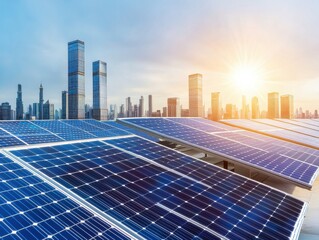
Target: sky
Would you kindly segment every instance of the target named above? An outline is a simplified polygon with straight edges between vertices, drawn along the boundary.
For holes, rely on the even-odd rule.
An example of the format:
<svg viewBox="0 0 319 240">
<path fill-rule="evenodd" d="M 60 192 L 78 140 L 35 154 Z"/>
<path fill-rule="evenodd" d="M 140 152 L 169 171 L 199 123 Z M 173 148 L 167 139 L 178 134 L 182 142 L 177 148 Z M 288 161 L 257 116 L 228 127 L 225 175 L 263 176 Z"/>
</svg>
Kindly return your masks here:
<svg viewBox="0 0 319 240">
<path fill-rule="evenodd" d="M 188 75 L 195 73 L 203 74 L 203 94 L 206 111 L 210 106 L 210 92 L 221 92 L 223 105 L 231 103 L 241 106 L 241 95 L 246 94 L 248 99 L 255 95 L 259 98 L 261 109 L 267 109 L 267 93 L 274 91 L 284 94 L 294 94 L 295 106 L 310 110 L 319 109 L 319 27 L 319 1 L 298 0 L 240 0 L 217 1 L 211 0 L 133 0 L 76 0 L 15 0 L 0 0 L 0 102 L 9 102 L 14 109 L 18 83 L 22 84 L 24 107 L 38 101 L 39 85 L 43 84 L 45 102 L 48 98 L 57 108 L 61 108 L 61 92 L 67 89 L 67 42 L 77 39 L 85 41 L 86 81 L 86 103 L 92 105 L 92 62 L 98 60 L 106 61 L 108 65 L 108 104 L 122 104 L 129 95 L 136 104 L 141 96 L 153 95 L 154 109 L 160 109 L 165 106 L 167 97 L 179 97 L 184 108 L 188 108 Z M 249 91 L 235 84 L 232 77 L 235 67 L 243 63 L 250 66 L 258 66 L 261 80 L 258 88 Z"/>
</svg>

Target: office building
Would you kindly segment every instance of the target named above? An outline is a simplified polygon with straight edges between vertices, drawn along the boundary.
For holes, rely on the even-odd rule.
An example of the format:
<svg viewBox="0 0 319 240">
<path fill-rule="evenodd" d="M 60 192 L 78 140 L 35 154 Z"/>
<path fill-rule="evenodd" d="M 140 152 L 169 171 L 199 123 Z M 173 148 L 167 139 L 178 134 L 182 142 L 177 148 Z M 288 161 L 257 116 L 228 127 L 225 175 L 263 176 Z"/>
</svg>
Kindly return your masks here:
<svg viewBox="0 0 319 240">
<path fill-rule="evenodd" d="M 152 95 L 148 95 L 148 117 L 152 117 L 153 108 Z"/>
<path fill-rule="evenodd" d="M 189 109 L 181 109 L 181 117 L 190 117 Z"/>
<path fill-rule="evenodd" d="M 260 111 L 258 98 L 255 95 L 252 99 L 252 113 L 251 117 L 252 119 L 256 119 L 260 118 Z"/>
<path fill-rule="evenodd" d="M 39 119 L 39 103 L 33 103 L 32 114 L 33 118 L 35 119 Z"/>
<path fill-rule="evenodd" d="M 294 117 L 294 112 L 293 96 L 288 94 L 286 95 L 282 95 L 281 98 L 281 118 L 289 119 L 293 119 Z"/>
<path fill-rule="evenodd" d="M 38 113 L 39 111 L 38 116 L 39 114 L 38 119 L 40 120 L 44 119 L 43 116 L 43 106 L 44 102 L 43 93 L 43 88 L 42 84 L 40 84 L 39 93 L 39 108 Z"/>
<path fill-rule="evenodd" d="M 93 62 L 93 113 L 93 118 L 97 120 L 107 120 L 107 64 L 101 60 Z"/>
<path fill-rule="evenodd" d="M 181 110 L 180 99 L 176 97 L 172 98 L 168 98 L 167 101 L 167 116 L 170 117 L 181 117 Z"/>
<path fill-rule="evenodd" d="M 220 92 L 215 92 L 211 93 L 211 120 L 215 121 L 219 121 L 220 119 L 221 113 L 220 108 L 221 110 Z"/>
<path fill-rule="evenodd" d="M 51 120 L 54 119 L 54 104 L 50 104 L 49 100 L 48 99 L 44 105 L 43 103 L 43 119 L 47 120 Z"/>
<path fill-rule="evenodd" d="M 7 102 L 3 103 L 2 103 L 0 107 L 0 120 L 9 120 L 13 119 L 11 117 L 11 105 Z"/>
<path fill-rule="evenodd" d="M 236 109 L 235 105 L 231 104 L 226 104 L 226 110 L 224 114 L 224 119 L 231 119 L 235 118 L 236 114 Z"/>
<path fill-rule="evenodd" d="M 119 109 L 118 118 L 122 118 L 125 117 L 125 108 L 124 104 L 121 104 Z"/>
<path fill-rule="evenodd" d="M 61 119 L 68 119 L 68 92 L 66 91 L 62 91 L 62 106 Z"/>
<path fill-rule="evenodd" d="M 140 117 L 144 117 L 144 99 L 142 95 L 139 101 L 139 112 L 138 116 Z"/>
<path fill-rule="evenodd" d="M 167 107 L 163 107 L 162 117 L 167 117 L 168 115 L 167 111 Z"/>
<path fill-rule="evenodd" d="M 279 118 L 279 93 L 277 92 L 270 92 L 272 93 L 268 93 L 268 118 L 272 119 L 276 118 Z"/>
<path fill-rule="evenodd" d="M 16 120 L 22 120 L 23 118 L 23 109 L 22 92 L 22 88 L 21 84 L 18 84 L 18 88 L 16 102 Z"/>
<path fill-rule="evenodd" d="M 131 100 L 131 98 L 129 97 L 127 98 L 126 99 L 126 117 L 132 117 L 133 115 L 133 106 Z"/>
<path fill-rule="evenodd" d="M 197 73 L 198 74 L 195 74 L 189 75 L 188 83 L 189 89 L 189 116 L 192 117 L 202 117 L 203 115 L 203 109 L 202 90 L 202 75 Z"/>
<path fill-rule="evenodd" d="M 85 48 L 84 45 L 84 41 L 76 40 L 68 43 L 68 112 L 69 110 L 68 119 L 84 119 L 85 117 L 85 59 L 84 52 Z"/>
</svg>

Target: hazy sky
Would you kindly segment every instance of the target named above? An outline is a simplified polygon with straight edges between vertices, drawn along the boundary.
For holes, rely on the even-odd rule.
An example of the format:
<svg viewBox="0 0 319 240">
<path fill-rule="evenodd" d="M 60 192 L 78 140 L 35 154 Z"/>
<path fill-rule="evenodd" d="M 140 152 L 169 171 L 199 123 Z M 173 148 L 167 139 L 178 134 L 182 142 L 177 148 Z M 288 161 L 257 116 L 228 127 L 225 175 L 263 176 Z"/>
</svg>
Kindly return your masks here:
<svg viewBox="0 0 319 240">
<path fill-rule="evenodd" d="M 180 97 L 184 108 L 188 108 L 188 75 L 194 73 L 202 73 L 206 110 L 210 105 L 210 92 L 221 91 L 223 104 L 230 102 L 240 105 L 240 96 L 244 93 L 228 79 L 233 67 L 241 61 L 257 64 L 263 69 L 264 82 L 257 92 L 247 94 L 249 98 L 254 95 L 259 96 L 262 108 L 266 108 L 267 91 L 277 91 L 281 94 L 294 94 L 296 107 L 313 110 L 319 107 L 319 13 L 319 1 L 291 0 L 240 1 L 186 0 L 113 0 L 83 0 L 28 0 L 22 1 L 0 0 L 0 102 L 9 101 L 15 107 L 17 84 L 22 83 L 25 111 L 28 104 L 38 101 L 39 84 L 43 83 L 45 100 L 49 99 L 57 108 L 61 106 L 61 91 L 67 90 L 67 42 L 77 39 L 85 41 L 86 79 L 86 103 L 92 105 L 92 62 L 96 60 L 106 61 L 108 65 L 108 103 L 122 104 L 127 96 L 131 96 L 135 104 L 142 94 L 146 99 L 148 94 L 152 94 L 157 109 L 165 105 L 167 97 Z"/>
</svg>

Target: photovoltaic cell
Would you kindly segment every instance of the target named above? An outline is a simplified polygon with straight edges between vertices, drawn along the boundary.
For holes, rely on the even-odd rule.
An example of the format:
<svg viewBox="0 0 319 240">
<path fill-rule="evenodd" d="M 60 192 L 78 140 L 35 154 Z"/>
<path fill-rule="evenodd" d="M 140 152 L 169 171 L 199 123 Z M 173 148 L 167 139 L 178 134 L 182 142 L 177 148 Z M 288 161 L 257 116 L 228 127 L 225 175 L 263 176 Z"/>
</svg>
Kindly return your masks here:
<svg viewBox="0 0 319 240">
<path fill-rule="evenodd" d="M 50 185 L 44 182 L 30 172 L 0 153 L 0 239 L 65 239 L 72 240 L 97 238 L 95 239 L 131 239 L 112 225 L 97 217 L 87 210 Z"/>
<path fill-rule="evenodd" d="M 231 139 L 221 137 L 216 134 L 210 134 L 200 130 L 162 118 L 134 118 L 130 119 L 120 119 L 124 122 L 151 132 L 169 140 L 196 147 L 202 150 L 216 154 L 241 163 L 246 164 L 252 167 L 258 168 L 271 173 L 288 179 L 305 187 L 311 187 L 311 186 L 317 175 L 318 167 L 289 157 L 260 149 L 251 146 Z"/>
<path fill-rule="evenodd" d="M 224 237 L 231 239 L 263 239 L 291 239 L 296 237 L 305 206 L 303 202 L 261 184 L 182 154 L 146 140 L 136 137 L 127 137 L 105 141 L 109 144 L 96 141 L 10 151 L 15 155 L 27 162 L 40 171 L 68 188 L 98 208 L 121 222 L 142 236 L 148 239 L 217 239 Z"/>
<path fill-rule="evenodd" d="M 0 127 L 0 148 L 12 146 L 23 145 L 25 145 L 25 143 L 24 143 L 17 138 L 11 135 L 5 131 L 3 131 Z"/>
</svg>

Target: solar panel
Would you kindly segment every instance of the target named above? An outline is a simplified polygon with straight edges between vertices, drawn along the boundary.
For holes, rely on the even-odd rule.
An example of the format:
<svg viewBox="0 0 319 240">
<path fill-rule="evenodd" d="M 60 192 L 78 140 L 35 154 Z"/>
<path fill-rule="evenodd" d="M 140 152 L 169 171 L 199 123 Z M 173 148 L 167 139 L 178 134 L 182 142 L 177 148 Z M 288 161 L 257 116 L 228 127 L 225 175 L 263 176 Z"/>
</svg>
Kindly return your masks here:
<svg viewBox="0 0 319 240">
<path fill-rule="evenodd" d="M 67 239 L 71 240 L 95 238 L 98 239 L 131 239 L 127 236 L 123 232 L 112 224 L 107 222 L 96 216 L 62 193 L 40 179 L 27 170 L 0 153 L 0 239 Z"/>
<path fill-rule="evenodd" d="M 317 175 L 318 171 L 318 167 L 292 158 L 253 147 L 246 144 L 216 135 L 209 134 L 203 131 L 199 130 L 162 118 L 133 118 L 131 119 L 121 119 L 123 122 L 144 130 L 151 132 L 169 140 L 186 145 L 194 147 L 206 152 L 213 153 L 239 163 L 245 164 L 251 167 L 257 168 L 269 173 L 288 179 L 296 184 L 297 184 L 310 189 Z"/>
<path fill-rule="evenodd" d="M 269 125 L 259 122 L 248 120 L 242 120 L 232 119 L 230 120 L 226 120 L 220 121 L 223 123 L 242 128 L 244 128 L 251 131 L 256 131 L 263 134 L 282 139 L 293 142 L 298 144 L 303 145 L 314 148 L 319 150 L 319 142 L 318 138 L 307 135 L 301 134 L 297 132 L 290 130 Z"/>
<path fill-rule="evenodd" d="M 22 141 L 5 131 L 0 128 L 0 148 L 11 146 L 24 145 L 26 144 L 22 142 Z"/>
<path fill-rule="evenodd" d="M 317 130 L 311 129 L 307 127 L 299 126 L 283 121 L 279 121 L 270 119 L 255 119 L 253 120 L 261 123 L 266 124 L 277 127 L 285 129 L 296 132 L 302 134 L 311 136 L 317 138 L 319 138 L 319 131 Z"/>
<path fill-rule="evenodd" d="M 24 160 L 35 168 L 66 187 L 76 194 L 147 239 L 218 239 L 222 238 L 235 239 L 269 239 L 273 238 L 282 239 L 292 239 L 297 238 L 305 210 L 306 204 L 288 195 L 238 175 L 198 160 L 138 137 L 123 137 L 104 142 L 96 141 L 68 144 L 54 145 L 47 147 L 12 150 L 11 153 Z"/>
<path fill-rule="evenodd" d="M 312 125 L 306 122 L 298 121 L 299 120 L 283 119 L 276 119 L 276 121 L 285 122 L 283 123 L 291 124 L 293 126 L 298 126 L 303 128 L 310 129 L 318 132 L 314 132 L 318 134 L 315 135 L 318 135 L 319 131 L 319 126 L 316 126 L 312 124 Z"/>
</svg>

